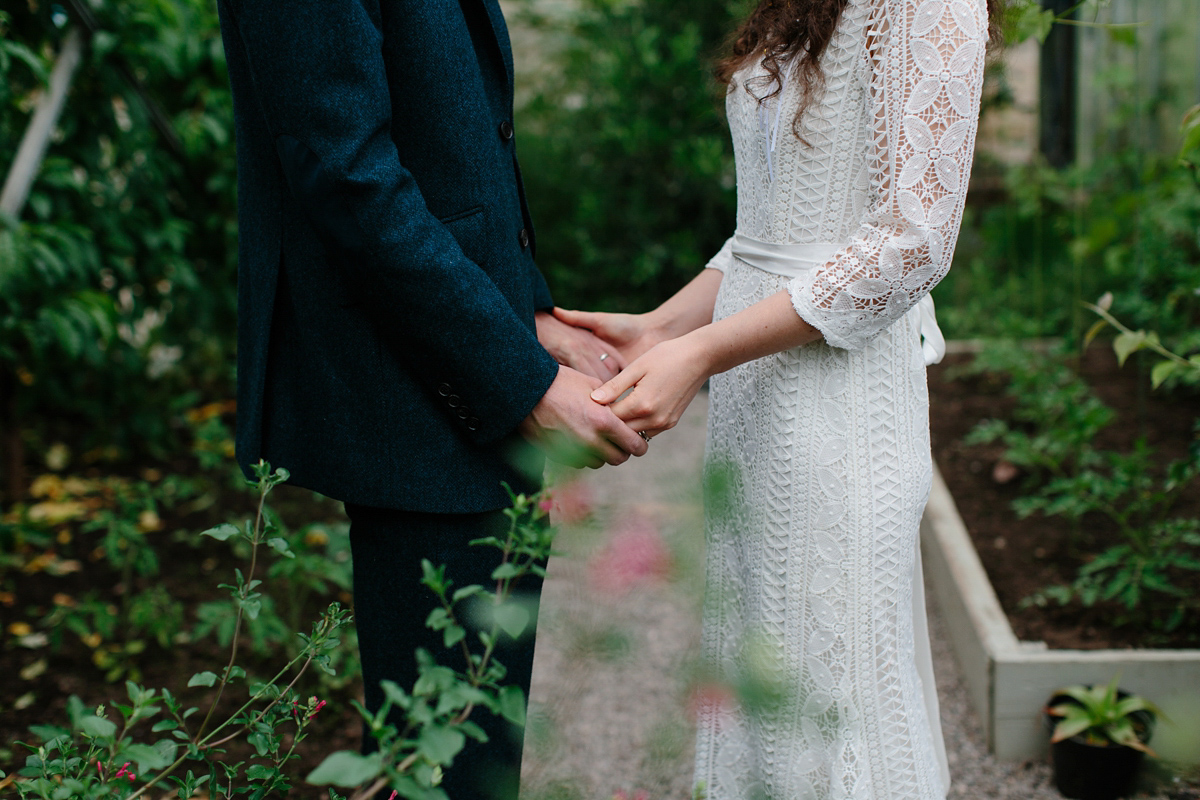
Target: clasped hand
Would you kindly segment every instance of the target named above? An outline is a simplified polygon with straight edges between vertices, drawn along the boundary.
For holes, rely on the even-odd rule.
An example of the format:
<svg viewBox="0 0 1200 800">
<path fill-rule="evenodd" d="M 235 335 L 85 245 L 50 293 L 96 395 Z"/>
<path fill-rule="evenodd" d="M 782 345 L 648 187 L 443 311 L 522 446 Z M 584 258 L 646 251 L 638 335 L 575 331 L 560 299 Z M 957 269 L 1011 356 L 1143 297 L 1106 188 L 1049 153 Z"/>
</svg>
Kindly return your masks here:
<svg viewBox="0 0 1200 800">
<path fill-rule="evenodd" d="M 560 364 L 559 373 L 549 390 L 521 426 L 521 433 L 541 448 L 551 460 L 577 467 L 599 467 L 606 463 L 616 465 L 647 451 L 646 439 L 674 426 L 708 375 L 686 339 L 662 340 L 643 315 L 609 314 L 555 309 L 553 316 L 540 312 L 536 319 L 539 340 Z"/>
<path fill-rule="evenodd" d="M 675 426 L 710 374 L 710 366 L 703 349 L 697 346 L 696 337 L 691 334 L 669 339 L 657 332 L 647 315 L 638 315 L 572 311 L 555 308 L 554 317 L 569 325 L 590 331 L 597 339 L 606 343 L 626 362 L 621 371 L 590 394 L 595 402 L 606 406 L 631 429 L 652 437 Z"/>
</svg>

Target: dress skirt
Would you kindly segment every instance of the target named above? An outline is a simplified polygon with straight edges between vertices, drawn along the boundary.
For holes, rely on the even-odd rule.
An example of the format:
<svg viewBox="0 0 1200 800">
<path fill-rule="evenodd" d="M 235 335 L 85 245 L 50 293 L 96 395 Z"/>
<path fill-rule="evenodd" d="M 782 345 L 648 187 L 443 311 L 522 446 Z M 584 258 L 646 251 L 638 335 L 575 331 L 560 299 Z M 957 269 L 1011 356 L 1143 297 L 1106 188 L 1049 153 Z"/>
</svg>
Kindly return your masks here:
<svg viewBox="0 0 1200 800">
<path fill-rule="evenodd" d="M 709 693 L 699 712 L 696 783 L 708 800 L 942 800 L 949 784 L 938 714 L 920 577 L 918 527 L 932 484 L 926 376 L 919 331 L 920 315 L 915 308 L 859 351 L 847 351 L 818 342 L 750 362 L 712 378 L 706 460 L 707 571 L 703 651 L 714 681 L 729 690 Z M 788 280 L 735 260 L 722 281 L 714 317 L 723 318 L 786 288 Z"/>
</svg>

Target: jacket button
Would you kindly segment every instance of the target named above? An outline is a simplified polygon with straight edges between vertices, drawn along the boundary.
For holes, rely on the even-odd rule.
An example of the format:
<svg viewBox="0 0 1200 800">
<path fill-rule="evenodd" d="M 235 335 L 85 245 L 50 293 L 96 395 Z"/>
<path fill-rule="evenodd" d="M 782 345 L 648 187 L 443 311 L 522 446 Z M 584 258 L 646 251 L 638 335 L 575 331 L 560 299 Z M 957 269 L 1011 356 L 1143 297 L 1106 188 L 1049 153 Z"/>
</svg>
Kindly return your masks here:
<svg viewBox="0 0 1200 800">
<path fill-rule="evenodd" d="M 528 248 L 530 243 L 530 237 L 526 228 L 522 228 L 518 234 L 518 242 L 522 249 Z"/>
<path fill-rule="evenodd" d="M 480 422 L 478 418 L 472 417 L 466 421 L 466 426 L 468 430 L 473 432 L 477 430 L 479 426 Z"/>
<path fill-rule="evenodd" d="M 499 124 L 499 132 L 502 138 L 507 141 L 512 139 L 514 135 L 514 128 L 511 122 L 506 119 Z"/>
<path fill-rule="evenodd" d="M 450 395 L 447 399 L 448 405 L 452 408 L 458 408 L 462 403 L 461 398 L 456 395 Z"/>
<path fill-rule="evenodd" d="M 438 394 L 443 397 L 447 397 L 452 394 L 452 389 L 449 384 L 443 383 L 438 388 Z"/>
<path fill-rule="evenodd" d="M 462 406 L 457 409 L 457 416 L 461 419 L 466 420 L 470 415 L 470 413 L 466 406 Z"/>
</svg>

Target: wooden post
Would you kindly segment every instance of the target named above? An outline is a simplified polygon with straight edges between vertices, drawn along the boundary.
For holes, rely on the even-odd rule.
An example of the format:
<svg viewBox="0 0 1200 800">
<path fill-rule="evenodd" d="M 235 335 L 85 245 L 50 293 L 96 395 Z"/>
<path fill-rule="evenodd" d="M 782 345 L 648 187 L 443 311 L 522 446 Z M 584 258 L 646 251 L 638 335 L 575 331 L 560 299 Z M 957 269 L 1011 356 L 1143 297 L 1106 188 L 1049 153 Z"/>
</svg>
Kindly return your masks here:
<svg viewBox="0 0 1200 800">
<path fill-rule="evenodd" d="M 82 56 L 83 38 L 78 28 L 72 28 L 66 35 L 51 75 L 48 89 L 39 99 L 34 113 L 18 149 L 17 154 L 0 193 L 0 211 L 17 218 L 21 213 L 33 182 L 39 170 L 55 126 L 62 111 L 71 82 Z"/>
<path fill-rule="evenodd" d="M 1055 24 L 1041 48 L 1039 122 L 1039 150 L 1051 166 L 1062 169 L 1076 161 L 1076 103 L 1077 85 L 1076 26 Z M 1074 0 L 1042 0 L 1043 8 L 1062 14 L 1076 4 Z"/>
</svg>

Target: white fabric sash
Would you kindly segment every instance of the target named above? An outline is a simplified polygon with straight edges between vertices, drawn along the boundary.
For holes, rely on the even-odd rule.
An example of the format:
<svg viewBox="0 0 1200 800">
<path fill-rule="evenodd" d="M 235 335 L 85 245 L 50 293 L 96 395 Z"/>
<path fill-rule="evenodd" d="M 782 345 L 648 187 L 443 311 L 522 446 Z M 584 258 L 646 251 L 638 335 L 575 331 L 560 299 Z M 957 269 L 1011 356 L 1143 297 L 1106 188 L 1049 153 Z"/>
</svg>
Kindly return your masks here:
<svg viewBox="0 0 1200 800">
<path fill-rule="evenodd" d="M 778 244 L 763 242 L 735 232 L 730 246 L 734 257 L 754 267 L 770 273 L 790 278 L 800 277 L 828 262 L 845 246 L 841 243 Z M 936 320 L 934 301 L 927 293 L 917 304 L 920 321 L 920 331 L 924 359 L 927 366 L 941 361 L 945 353 L 945 341 Z"/>
</svg>

